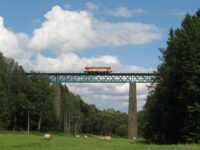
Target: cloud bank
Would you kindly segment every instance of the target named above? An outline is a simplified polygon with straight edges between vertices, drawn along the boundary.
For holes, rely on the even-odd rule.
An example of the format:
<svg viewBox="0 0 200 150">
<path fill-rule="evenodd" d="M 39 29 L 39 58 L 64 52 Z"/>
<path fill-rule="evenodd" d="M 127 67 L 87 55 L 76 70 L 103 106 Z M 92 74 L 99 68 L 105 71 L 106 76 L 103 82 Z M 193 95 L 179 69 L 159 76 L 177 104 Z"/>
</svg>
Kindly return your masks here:
<svg viewBox="0 0 200 150">
<path fill-rule="evenodd" d="M 44 15 L 45 20 L 41 25 L 41 27 L 35 29 L 31 35 L 22 32 L 20 33 L 16 33 L 8 29 L 4 26 L 3 19 L 4 18 L 0 17 L 0 44 L 1 50 L 5 56 L 17 59 L 24 66 L 24 58 L 30 59 L 31 56 L 40 54 L 43 50 L 44 51 L 52 50 L 57 56 L 69 53 L 69 52 L 73 52 L 90 49 L 90 48 L 105 47 L 115 47 L 125 45 L 132 45 L 145 44 L 152 41 L 161 39 L 161 33 L 159 28 L 152 24 L 147 24 L 135 22 L 122 22 L 114 23 L 106 21 L 102 21 L 94 17 L 91 13 L 86 10 L 78 11 L 64 10 L 59 6 L 55 6 Z M 90 4 L 89 7 L 95 7 Z"/>
<path fill-rule="evenodd" d="M 43 72 L 82 72 L 85 66 L 111 66 L 114 72 L 149 72 L 153 70 L 132 65 L 130 66 L 124 66 L 116 56 L 106 55 L 95 57 L 79 57 L 75 52 L 86 50 L 91 48 L 106 47 L 115 47 L 125 45 L 138 45 L 145 44 L 154 40 L 159 40 L 161 37 L 160 29 L 155 25 L 136 22 L 121 22 L 115 23 L 107 21 L 103 21 L 95 17 L 91 12 L 99 7 L 88 2 L 87 6 L 89 10 L 75 11 L 62 9 L 60 6 L 55 6 L 44 15 L 45 19 L 39 28 L 36 28 L 30 36 L 26 33 L 16 33 L 4 26 L 4 20 L 0 15 L 0 51 L 7 57 L 13 58 L 19 62 L 25 69 L 27 71 L 33 70 Z M 70 89 L 74 92 L 81 95 L 88 103 L 94 103 L 100 108 L 113 107 L 123 111 L 127 111 L 128 99 L 128 84 L 69 84 Z M 144 84 L 138 86 L 138 108 L 141 109 L 147 92 Z M 44 50 L 48 53 L 50 50 L 56 55 L 53 57 L 43 55 Z"/>
<path fill-rule="evenodd" d="M 72 11 L 64 10 L 58 6 L 54 6 L 50 11 L 45 14 L 45 20 L 40 28 L 33 30 L 33 36 L 30 42 L 30 47 L 33 49 L 40 50 L 55 49 L 63 52 L 84 50 L 91 48 L 107 46 L 118 46 L 130 44 L 134 44 L 136 45 L 140 44 L 144 44 L 153 40 L 157 40 L 161 38 L 161 34 L 159 30 L 155 25 L 140 23 L 131 22 L 117 23 L 107 22 L 99 20 L 93 17 L 90 12 L 84 11 Z"/>
<path fill-rule="evenodd" d="M 113 108 L 126 112 L 128 111 L 129 88 L 129 84 L 110 83 L 102 84 L 101 83 L 97 84 L 89 83 L 79 84 L 75 84 L 69 83 L 71 84 L 66 84 L 68 85 L 70 90 L 77 94 L 80 94 L 81 92 L 81 97 L 87 102 L 91 104 L 95 104 L 98 108 L 102 109 L 109 108 Z M 140 111 L 145 103 L 146 96 L 148 93 L 147 86 L 150 84 L 137 84 L 137 109 Z"/>
</svg>

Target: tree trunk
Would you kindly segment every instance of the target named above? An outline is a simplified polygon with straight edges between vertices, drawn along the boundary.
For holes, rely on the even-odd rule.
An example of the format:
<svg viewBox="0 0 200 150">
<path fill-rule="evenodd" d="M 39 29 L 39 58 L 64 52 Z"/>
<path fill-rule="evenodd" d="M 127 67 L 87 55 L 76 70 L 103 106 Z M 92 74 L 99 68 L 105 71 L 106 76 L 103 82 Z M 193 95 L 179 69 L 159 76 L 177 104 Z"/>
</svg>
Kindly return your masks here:
<svg viewBox="0 0 200 150">
<path fill-rule="evenodd" d="M 15 131 L 16 127 L 16 122 L 17 118 L 16 120 L 16 114 L 14 114 L 13 123 L 13 131 Z"/>
<path fill-rule="evenodd" d="M 67 133 L 67 125 L 66 112 L 64 112 L 64 113 L 63 117 L 64 115 L 63 121 L 63 125 L 64 133 Z"/>
<path fill-rule="evenodd" d="M 63 115 L 63 131 L 65 134 L 65 112 Z"/>
<path fill-rule="evenodd" d="M 70 132 L 71 124 L 71 120 L 69 118 L 68 120 L 68 132 Z"/>
<path fill-rule="evenodd" d="M 41 125 L 42 117 L 42 111 L 41 111 L 39 116 L 38 125 L 38 132 L 40 132 Z"/>
<path fill-rule="evenodd" d="M 30 126 L 30 111 L 28 109 L 28 113 L 27 116 L 28 114 L 27 119 L 28 117 L 27 122 L 27 131 L 29 136 Z"/>
<path fill-rule="evenodd" d="M 67 111 L 67 119 L 66 117 L 67 121 L 67 131 L 69 134 L 70 130 L 70 116 L 69 118 L 70 114 L 69 116 L 69 111 Z"/>
<path fill-rule="evenodd" d="M 65 120 L 66 118 L 65 122 L 66 120 L 66 133 L 68 133 L 68 114 L 66 112 Z"/>
<path fill-rule="evenodd" d="M 74 123 L 74 134 L 76 135 L 77 134 L 76 131 L 76 120 Z"/>
</svg>

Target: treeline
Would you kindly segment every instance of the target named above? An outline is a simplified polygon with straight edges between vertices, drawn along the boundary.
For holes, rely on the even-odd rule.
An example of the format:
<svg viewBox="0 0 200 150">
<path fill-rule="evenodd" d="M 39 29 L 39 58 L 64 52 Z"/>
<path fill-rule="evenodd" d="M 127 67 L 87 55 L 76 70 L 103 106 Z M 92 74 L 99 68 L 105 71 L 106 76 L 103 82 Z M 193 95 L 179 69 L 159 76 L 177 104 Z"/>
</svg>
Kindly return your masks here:
<svg viewBox="0 0 200 150">
<path fill-rule="evenodd" d="M 0 52 L 0 128 L 8 130 L 39 130 L 37 131 L 44 130 L 47 128 L 52 129 L 56 129 L 55 125 L 56 119 L 54 105 L 54 90 L 50 85 L 48 79 L 43 76 L 33 76 L 29 78 L 25 75 L 23 68 L 16 63 L 13 59 L 5 58 Z"/>
<path fill-rule="evenodd" d="M 27 77 L 22 67 L 17 64 L 13 59 L 5 58 L 0 52 L 0 129 L 7 130 L 20 130 L 25 131 L 25 130 L 46 132 L 55 131 L 67 133 L 78 133 L 76 134 L 84 133 L 97 134 L 108 135 L 112 135 L 127 136 L 127 114 L 111 109 L 101 111 L 94 106 L 96 105 L 91 105 L 87 104 L 82 100 L 80 96 L 76 95 L 69 91 L 67 87 L 64 85 L 61 86 L 61 114 L 60 118 L 58 118 L 55 107 L 55 89 L 54 85 L 50 83 L 47 77 L 39 75 L 32 75 Z"/>
<path fill-rule="evenodd" d="M 175 30 L 171 29 L 169 34 L 169 38 L 167 42 L 167 48 L 161 49 L 162 57 L 161 56 L 162 64 L 158 68 L 158 72 L 159 76 L 157 79 L 158 83 L 152 87 L 150 89 L 146 104 L 143 111 L 139 113 L 140 123 L 140 133 L 147 139 L 153 142 L 160 143 L 182 143 L 191 142 L 200 143 L 200 10 L 193 16 L 188 14 L 183 21 L 181 27 Z"/>
<path fill-rule="evenodd" d="M 123 113 L 119 111 L 115 111 L 114 109 L 109 109 L 101 111 L 97 109 L 95 105 L 90 105 L 85 103 L 81 98 L 81 97 L 70 92 L 66 86 L 62 86 L 61 95 L 61 113 L 61 127 L 65 133 L 86 133 L 102 135 L 110 135 L 127 136 L 127 119 L 128 121 L 127 113 Z"/>
</svg>

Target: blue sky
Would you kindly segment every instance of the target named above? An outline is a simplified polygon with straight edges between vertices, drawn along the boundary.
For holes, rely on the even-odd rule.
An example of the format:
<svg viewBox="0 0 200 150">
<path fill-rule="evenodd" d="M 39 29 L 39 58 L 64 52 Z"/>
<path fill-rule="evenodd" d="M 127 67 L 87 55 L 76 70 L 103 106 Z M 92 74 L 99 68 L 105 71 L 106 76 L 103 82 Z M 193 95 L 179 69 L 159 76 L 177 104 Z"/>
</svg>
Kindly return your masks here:
<svg viewBox="0 0 200 150">
<path fill-rule="evenodd" d="M 95 0 L 91 1 L 79 0 L 0 0 L 0 50 L 6 56 L 14 59 L 28 71 L 32 70 L 44 72 L 82 72 L 85 66 L 111 66 L 114 72 L 150 72 L 156 69 L 160 62 L 158 57 L 160 56 L 159 48 L 165 48 L 168 36 L 168 32 L 171 27 L 175 28 L 180 27 L 182 20 L 187 12 L 193 14 L 200 8 L 200 0 L 130 0 Z M 69 84 L 70 90 L 80 95 L 86 102 L 91 103 L 102 109 L 111 107 L 123 111 L 127 111 L 128 101 L 128 84 Z M 138 110 L 142 109 L 148 91 L 145 84 L 138 84 L 137 87 Z"/>
<path fill-rule="evenodd" d="M 146 0 L 105 0 L 107 1 L 101 0 L 88 1 L 82 0 L 36 0 L 32 1 L 22 0 L 15 1 L 11 0 L 0 0 L 0 16 L 4 17 L 5 26 L 15 32 L 23 32 L 27 33 L 31 35 L 34 29 L 41 26 L 41 24 L 44 19 L 44 14 L 52 8 L 53 6 L 58 5 L 65 9 L 66 7 L 70 10 L 85 10 L 87 2 L 95 3 L 100 7 L 98 11 L 94 11 L 94 16 L 100 19 L 112 22 L 140 22 L 148 24 L 154 24 L 162 30 L 162 38 L 158 40 L 152 41 L 143 45 L 126 45 L 115 47 L 98 47 L 94 49 L 89 48 L 84 51 L 78 52 L 79 57 L 80 56 L 88 57 L 108 54 L 117 56 L 121 62 L 125 65 L 130 65 L 132 64 L 148 68 L 155 68 L 160 63 L 158 57 L 160 53 L 158 49 L 161 48 L 166 47 L 166 43 L 168 31 L 170 27 L 179 27 L 185 13 L 189 12 L 194 13 L 200 6 L 200 0 L 167 0 L 163 1 L 159 0 L 152 0 L 150 3 Z M 108 10 L 117 8 L 118 7 L 125 7 L 128 9 L 141 9 L 146 12 L 143 14 L 134 15 L 130 17 L 126 17 L 112 16 L 105 13 Z M 48 52 L 44 52 L 44 54 L 48 55 Z"/>
</svg>

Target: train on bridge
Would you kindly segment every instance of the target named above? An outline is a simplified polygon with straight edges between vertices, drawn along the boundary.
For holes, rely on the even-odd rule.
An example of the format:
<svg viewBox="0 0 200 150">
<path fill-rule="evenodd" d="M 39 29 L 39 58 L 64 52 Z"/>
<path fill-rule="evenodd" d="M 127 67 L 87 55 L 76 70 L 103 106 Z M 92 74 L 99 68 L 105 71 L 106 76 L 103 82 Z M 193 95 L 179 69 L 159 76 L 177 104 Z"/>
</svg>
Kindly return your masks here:
<svg viewBox="0 0 200 150">
<path fill-rule="evenodd" d="M 112 71 L 111 67 L 85 67 L 84 73 L 89 74 L 108 74 L 112 72 Z"/>
</svg>

